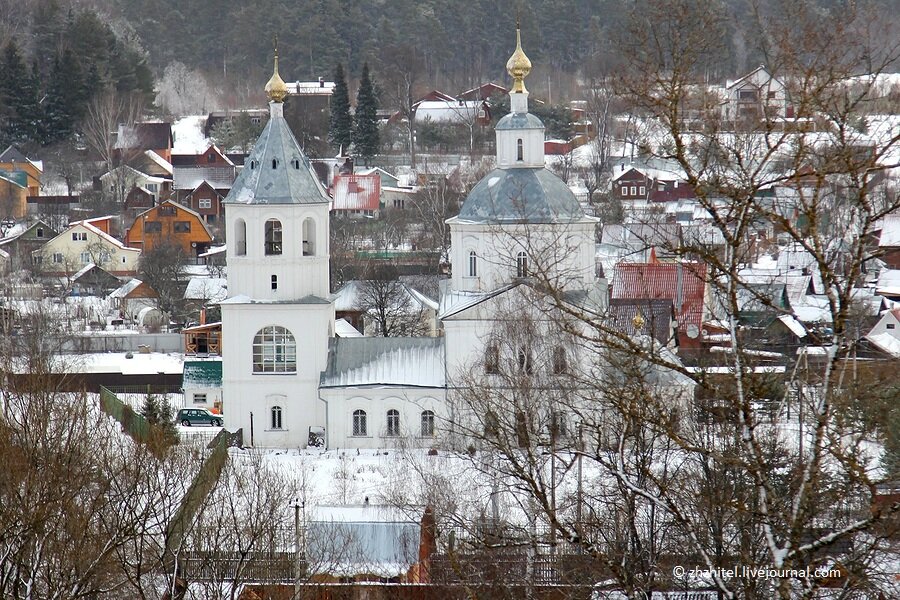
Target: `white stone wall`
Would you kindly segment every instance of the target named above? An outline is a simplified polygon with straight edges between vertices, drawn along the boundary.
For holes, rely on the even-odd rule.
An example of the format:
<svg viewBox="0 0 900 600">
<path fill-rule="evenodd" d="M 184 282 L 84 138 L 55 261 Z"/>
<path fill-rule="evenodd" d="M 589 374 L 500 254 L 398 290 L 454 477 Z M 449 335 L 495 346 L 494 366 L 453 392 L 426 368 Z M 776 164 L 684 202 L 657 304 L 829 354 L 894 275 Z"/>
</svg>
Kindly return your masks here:
<svg viewBox="0 0 900 600">
<path fill-rule="evenodd" d="M 324 404 L 318 398 L 319 377 L 326 364 L 329 338 L 333 333 L 334 313 L 332 304 L 258 304 L 222 304 L 223 330 L 223 378 L 225 425 L 229 430 L 244 429 L 244 444 L 250 444 L 251 412 L 253 416 L 253 445 L 263 447 L 306 447 L 310 426 L 325 426 Z M 297 373 L 253 373 L 253 338 L 261 328 L 273 325 L 285 327 L 293 334 L 297 347 Z M 276 405 L 282 407 L 282 428 L 278 430 L 271 428 L 271 408 Z"/>
<path fill-rule="evenodd" d="M 444 389 L 429 388 L 335 388 L 321 390 L 322 398 L 327 401 L 328 421 L 327 442 L 329 448 L 387 448 L 405 446 L 428 448 L 439 444 L 442 437 L 446 436 L 448 414 Z M 424 410 L 435 412 L 435 436 L 421 436 L 421 417 Z M 353 413 L 358 409 L 366 412 L 367 436 L 353 436 Z M 400 412 L 400 436 L 387 436 L 387 412 L 392 409 Z"/>
<path fill-rule="evenodd" d="M 329 266 L 329 216 L 327 204 L 307 205 L 252 205 L 228 204 L 228 211 L 226 260 L 228 265 L 228 296 L 245 295 L 260 300 L 291 300 L 313 295 L 324 298 L 328 296 Z M 270 218 L 280 221 L 282 228 L 282 253 L 278 255 L 265 255 L 265 224 Z M 246 255 L 237 255 L 239 237 L 237 222 L 242 219 L 246 225 Z M 303 222 L 309 218 L 315 223 L 315 236 L 303 236 Z M 272 291 L 271 278 L 274 274 L 277 278 L 277 289 Z M 313 255 L 304 255 L 304 241 L 310 251 Z"/>
<path fill-rule="evenodd" d="M 516 255 L 524 251 L 528 256 L 530 270 L 542 265 L 557 279 L 560 289 L 583 289 L 593 286 L 596 282 L 594 222 L 589 221 L 560 225 L 505 225 L 472 223 L 455 220 L 450 221 L 451 236 L 452 286 L 457 291 L 489 291 L 510 283 L 516 278 Z M 476 252 L 477 262 L 476 277 L 470 277 L 469 255 L 472 250 Z"/>
</svg>

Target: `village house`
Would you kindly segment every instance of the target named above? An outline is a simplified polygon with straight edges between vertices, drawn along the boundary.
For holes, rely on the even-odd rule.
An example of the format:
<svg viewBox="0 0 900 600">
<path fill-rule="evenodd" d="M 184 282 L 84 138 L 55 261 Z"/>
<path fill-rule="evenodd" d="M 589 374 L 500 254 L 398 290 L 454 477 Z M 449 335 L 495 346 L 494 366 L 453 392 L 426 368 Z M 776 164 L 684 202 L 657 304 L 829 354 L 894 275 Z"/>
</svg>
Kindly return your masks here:
<svg viewBox="0 0 900 600">
<path fill-rule="evenodd" d="M 69 276 L 73 275 L 91 263 L 101 267 L 106 271 L 116 276 L 132 275 L 136 272 L 141 250 L 127 245 L 110 235 L 110 220 L 115 217 L 101 217 L 72 223 L 62 232 L 45 243 L 40 249 L 33 251 L 33 259 L 43 274 L 55 276 Z"/>
<path fill-rule="evenodd" d="M 175 244 L 181 247 L 186 256 L 195 257 L 207 250 L 211 244 L 213 237 L 202 216 L 190 209 L 172 201 L 166 201 L 137 216 L 133 224 L 125 234 L 125 243 L 130 246 L 148 251 L 161 244 Z"/>
<path fill-rule="evenodd" d="M 727 98 L 722 105 L 723 117 L 728 121 L 734 122 L 744 120 L 757 121 L 764 118 L 769 119 L 780 119 L 793 116 L 793 108 L 789 106 L 787 90 L 782 82 L 771 74 L 763 64 L 755 70 L 735 81 L 728 81 L 725 87 Z"/>
<path fill-rule="evenodd" d="M 39 220 L 29 224 L 25 223 L 17 224 L 13 227 L 5 230 L 0 238 L 0 248 L 10 255 L 10 269 L 15 270 L 29 268 L 33 265 L 33 252 L 45 244 L 51 239 L 56 236 L 57 232 L 43 221 Z"/>
<path fill-rule="evenodd" d="M 698 350 L 701 345 L 701 334 L 703 327 L 707 301 L 706 263 L 630 263 L 622 262 L 616 265 L 613 277 L 611 299 L 643 300 L 660 299 L 670 300 L 673 304 L 677 322 L 677 338 L 679 347 L 685 350 Z"/>
<path fill-rule="evenodd" d="M 23 154 L 14 146 L 8 146 L 0 155 L 0 175 L 8 177 L 12 174 L 20 173 L 25 174 L 20 183 L 25 186 L 28 196 L 36 196 L 40 195 L 41 185 L 41 180 L 43 172 L 43 162 L 34 160 L 28 158 Z M 17 181 L 20 179 L 13 178 Z"/>
<path fill-rule="evenodd" d="M 142 152 L 147 150 L 151 150 L 165 161 L 171 163 L 174 140 L 171 123 L 165 122 L 143 122 L 130 125 L 121 124 L 117 131 L 115 148 L 121 156 L 138 151 Z"/>
<path fill-rule="evenodd" d="M 27 177 L 23 171 L 19 171 L 12 173 L 4 172 L 0 171 L 0 220 L 8 221 L 12 221 L 23 218 L 27 213 L 27 207 L 28 189 L 25 184 Z"/>
<path fill-rule="evenodd" d="M 121 165 L 105 173 L 99 177 L 99 188 L 106 197 L 117 202 L 121 202 L 123 206 L 136 187 L 140 190 L 139 195 L 152 197 L 154 203 L 168 197 L 172 187 L 172 178 L 149 175 L 128 165 Z M 132 195 L 132 202 L 136 201 Z"/>
</svg>

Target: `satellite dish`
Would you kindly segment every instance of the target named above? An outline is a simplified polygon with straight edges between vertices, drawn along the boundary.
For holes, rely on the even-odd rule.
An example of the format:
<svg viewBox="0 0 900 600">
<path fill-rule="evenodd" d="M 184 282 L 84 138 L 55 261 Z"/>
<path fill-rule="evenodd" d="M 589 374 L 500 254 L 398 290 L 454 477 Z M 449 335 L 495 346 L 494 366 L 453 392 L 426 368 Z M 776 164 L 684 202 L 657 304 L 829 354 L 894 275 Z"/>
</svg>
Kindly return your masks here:
<svg viewBox="0 0 900 600">
<path fill-rule="evenodd" d="M 686 334 L 689 338 L 694 339 L 698 337 L 700 332 L 699 327 L 695 324 L 689 324 L 686 329 Z"/>
</svg>

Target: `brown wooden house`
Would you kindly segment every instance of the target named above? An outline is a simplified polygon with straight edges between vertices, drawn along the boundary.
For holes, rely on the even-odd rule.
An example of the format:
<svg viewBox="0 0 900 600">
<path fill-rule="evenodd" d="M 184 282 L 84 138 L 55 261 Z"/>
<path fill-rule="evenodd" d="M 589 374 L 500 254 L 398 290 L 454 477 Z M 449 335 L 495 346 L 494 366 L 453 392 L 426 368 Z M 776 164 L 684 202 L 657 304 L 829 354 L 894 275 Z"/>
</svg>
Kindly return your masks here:
<svg viewBox="0 0 900 600">
<path fill-rule="evenodd" d="M 161 204 L 139 214 L 125 236 L 126 245 L 148 251 L 163 243 L 174 243 L 180 245 L 187 256 L 195 257 L 207 250 L 211 244 L 213 236 L 206 224 L 205 219 L 195 211 L 172 201 L 166 201 Z"/>
</svg>

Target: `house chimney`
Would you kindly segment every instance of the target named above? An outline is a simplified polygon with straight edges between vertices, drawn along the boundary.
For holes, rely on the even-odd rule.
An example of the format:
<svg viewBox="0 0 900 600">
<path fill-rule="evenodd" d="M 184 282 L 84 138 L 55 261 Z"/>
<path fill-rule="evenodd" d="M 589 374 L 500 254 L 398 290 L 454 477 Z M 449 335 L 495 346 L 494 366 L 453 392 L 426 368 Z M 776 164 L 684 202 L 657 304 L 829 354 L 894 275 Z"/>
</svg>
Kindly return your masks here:
<svg viewBox="0 0 900 600">
<path fill-rule="evenodd" d="M 318 82 L 319 80 L 319 86 L 320 88 L 324 88 L 325 87 L 324 83 L 324 79 L 323 77 L 319 77 Z"/>
<path fill-rule="evenodd" d="M 206 325 L 206 310 L 205 308 L 201 308 L 200 313 L 200 325 Z"/>
</svg>

